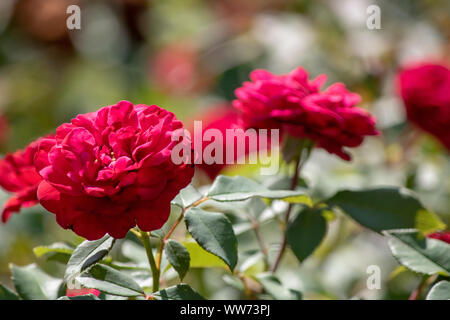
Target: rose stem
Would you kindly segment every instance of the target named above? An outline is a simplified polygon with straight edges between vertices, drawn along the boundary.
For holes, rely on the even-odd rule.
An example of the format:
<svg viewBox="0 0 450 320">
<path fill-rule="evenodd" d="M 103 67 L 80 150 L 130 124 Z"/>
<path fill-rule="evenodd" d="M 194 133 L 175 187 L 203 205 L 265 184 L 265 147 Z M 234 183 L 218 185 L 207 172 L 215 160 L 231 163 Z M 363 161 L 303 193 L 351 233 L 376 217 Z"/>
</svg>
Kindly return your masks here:
<svg viewBox="0 0 450 320">
<path fill-rule="evenodd" d="M 275 273 L 280 263 L 285 251 L 287 243 L 287 236 L 286 232 L 287 226 L 289 222 L 290 215 L 292 208 L 292 203 L 290 203 L 286 212 L 284 224 L 283 229 L 283 237 L 280 250 L 279 251 L 274 263 L 271 269 L 271 271 Z M 299 174 L 301 167 L 301 158 L 302 152 L 300 152 L 296 159 L 295 164 L 295 171 L 291 181 L 291 184 L 290 189 L 293 190 L 295 189 L 298 183 Z"/>
<path fill-rule="evenodd" d="M 197 206 L 202 203 L 209 199 L 206 197 L 204 197 L 187 207 L 182 209 L 182 211 L 180 215 L 169 231 L 167 233 L 161 241 L 161 242 L 156 259 L 156 265 L 158 269 L 159 271 L 160 269 L 163 251 L 166 243 L 183 219 L 185 213 L 187 209 Z"/>
<path fill-rule="evenodd" d="M 418 300 L 422 294 L 423 290 L 429 285 L 435 281 L 437 277 L 437 275 L 432 276 L 430 277 L 426 275 L 424 275 L 418 285 L 412 292 L 408 300 Z"/>
<path fill-rule="evenodd" d="M 151 269 L 152 274 L 153 282 L 152 292 L 155 292 L 159 290 L 159 285 L 160 271 L 157 267 L 153 255 L 151 244 L 149 236 L 149 233 L 139 230 L 140 232 L 140 238 L 144 246 L 147 256 Z"/>
</svg>

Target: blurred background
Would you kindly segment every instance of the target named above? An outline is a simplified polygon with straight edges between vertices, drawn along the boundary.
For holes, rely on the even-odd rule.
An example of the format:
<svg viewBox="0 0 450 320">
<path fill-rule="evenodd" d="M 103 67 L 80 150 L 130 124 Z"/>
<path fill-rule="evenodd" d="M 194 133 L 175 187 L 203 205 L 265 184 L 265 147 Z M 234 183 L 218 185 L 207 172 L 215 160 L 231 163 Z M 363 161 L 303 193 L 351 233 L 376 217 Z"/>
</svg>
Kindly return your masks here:
<svg viewBox="0 0 450 320">
<path fill-rule="evenodd" d="M 425 204 L 450 224 L 450 160 L 444 148 L 432 137 L 419 132 L 405 120 L 405 113 L 395 87 L 395 76 L 399 67 L 411 61 L 450 60 L 450 2 L 446 0 L 245 0 L 88 0 L 0 0 L 0 152 L 4 154 L 23 147 L 36 138 L 52 131 L 78 114 L 96 110 L 124 99 L 137 103 L 156 104 L 173 112 L 182 120 L 201 119 L 201 115 L 215 107 L 227 105 L 234 98 L 234 89 L 247 79 L 249 71 L 262 67 L 278 74 L 302 65 L 314 77 L 323 73 L 328 75 L 327 85 L 339 80 L 364 97 L 361 105 L 377 117 L 382 136 L 367 139 L 361 147 L 352 151 L 353 161 L 348 163 L 317 149 L 302 172 L 316 198 L 328 196 L 341 188 L 377 185 L 402 185 L 417 191 Z M 288 257 L 280 275 L 291 286 L 314 298 L 405 298 L 417 284 L 417 276 L 408 272 L 392 274 L 397 265 L 391 256 L 384 239 L 339 216 L 318 253 L 300 267 L 293 257 Z M 62 230 L 51 215 L 38 206 L 12 217 L 8 224 L 0 226 L 0 282 L 9 283 L 8 262 L 21 265 L 36 262 L 32 247 L 57 241 L 80 241 L 72 232 Z M 238 298 L 237 291 L 223 283 L 221 270 L 195 274 L 198 290 L 212 298 Z M 385 285 L 379 290 L 368 291 L 365 286 L 367 265 L 380 265 Z M 66 7 L 75 3 L 81 7 L 81 30 L 68 30 Z M 367 7 L 376 3 L 381 9 L 381 30 L 369 30 L 366 25 Z M 247 168 L 227 168 L 225 173 L 237 173 L 261 179 Z M 267 243 L 278 241 L 278 234 L 266 229 Z M 0 203 L 9 197 L 2 191 Z M 249 241 L 243 233 L 240 242 Z"/>
</svg>

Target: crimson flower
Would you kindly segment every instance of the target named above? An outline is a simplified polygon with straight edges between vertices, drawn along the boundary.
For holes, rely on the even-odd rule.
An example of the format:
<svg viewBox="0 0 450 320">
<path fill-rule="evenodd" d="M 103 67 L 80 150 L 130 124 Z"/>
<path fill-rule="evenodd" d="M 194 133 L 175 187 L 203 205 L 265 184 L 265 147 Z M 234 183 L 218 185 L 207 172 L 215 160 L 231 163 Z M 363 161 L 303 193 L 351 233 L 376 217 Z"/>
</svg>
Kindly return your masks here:
<svg viewBox="0 0 450 320">
<path fill-rule="evenodd" d="M 2 222 L 6 222 L 14 212 L 20 212 L 21 208 L 24 208 L 32 206 L 38 203 L 37 194 L 37 188 L 42 179 L 34 167 L 34 159 L 37 153 L 39 140 L 31 143 L 23 150 L 20 150 L 10 154 L 7 154 L 0 162 L 0 186 L 9 192 L 14 193 L 14 194 L 5 204 L 2 211 Z"/>
<path fill-rule="evenodd" d="M 323 91 L 319 91 L 326 79 L 325 75 L 321 75 L 313 80 L 309 80 L 307 72 L 302 68 L 298 68 L 288 74 L 277 76 L 265 70 L 255 70 L 250 75 L 251 82 L 244 82 L 243 86 L 235 91 L 237 99 L 233 101 L 234 107 L 241 111 L 244 127 L 263 128 L 276 128 L 287 134 L 296 138 L 306 138 L 315 142 L 317 147 L 323 148 L 329 152 L 337 155 L 345 160 L 350 160 L 350 156 L 343 148 L 348 147 L 355 147 L 361 144 L 365 136 L 378 134 L 375 128 L 375 119 L 367 112 L 355 106 L 361 101 L 359 95 L 348 91 L 343 83 L 335 83 Z"/>
<path fill-rule="evenodd" d="M 450 151 L 450 72 L 449 68 L 443 65 L 431 64 L 420 64 L 415 66 L 407 67 L 398 74 L 398 85 L 406 110 L 408 119 L 423 130 L 431 134 L 441 141 L 441 143 Z"/>
<path fill-rule="evenodd" d="M 43 180 L 38 187 L 38 199 L 45 208 L 56 215 L 56 220 L 62 227 L 71 229 L 77 234 L 89 240 L 99 239 L 107 233 L 116 238 L 124 238 L 130 228 L 137 226 L 144 231 L 158 230 L 167 221 L 170 211 L 170 202 L 182 188 L 188 185 L 192 178 L 194 170 L 192 166 L 184 164 L 176 165 L 171 161 L 171 150 L 177 142 L 170 139 L 173 131 L 184 128 L 182 122 L 176 119 L 174 114 L 154 105 L 134 105 L 127 101 L 122 101 L 115 105 L 104 107 L 96 112 L 79 115 L 69 123 L 64 124 L 57 128 L 55 137 L 46 139 L 40 142 L 39 147 L 40 154 L 35 163 Z"/>
</svg>

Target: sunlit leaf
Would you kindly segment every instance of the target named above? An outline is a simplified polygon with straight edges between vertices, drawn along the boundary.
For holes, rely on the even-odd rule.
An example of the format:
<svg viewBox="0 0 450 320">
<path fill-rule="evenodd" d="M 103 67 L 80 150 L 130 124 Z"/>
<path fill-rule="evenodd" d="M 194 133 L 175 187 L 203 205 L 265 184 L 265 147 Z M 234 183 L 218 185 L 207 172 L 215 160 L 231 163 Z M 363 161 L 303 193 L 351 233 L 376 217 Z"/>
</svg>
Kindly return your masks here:
<svg viewBox="0 0 450 320">
<path fill-rule="evenodd" d="M 271 199 L 287 199 L 293 202 L 309 204 L 311 199 L 302 191 L 278 190 L 271 190 L 260 184 L 252 180 L 239 176 L 232 177 L 222 176 L 218 176 L 208 192 L 207 196 L 211 199 L 218 201 L 241 201 L 252 198 L 257 197 Z"/>
<path fill-rule="evenodd" d="M 85 241 L 78 246 L 74 251 L 68 262 L 65 273 L 64 278 L 65 282 L 72 281 L 76 277 L 80 275 L 83 271 L 94 265 L 101 260 L 108 254 L 111 249 L 113 245 L 115 240 L 107 235 L 102 238 L 98 240 L 92 241 Z"/>
<path fill-rule="evenodd" d="M 202 248 L 220 258 L 233 270 L 237 263 L 238 256 L 237 251 L 237 240 L 233 231 L 232 225 L 228 219 L 221 213 L 210 212 L 197 208 L 191 208 L 186 212 L 185 217 L 186 224 L 189 232 L 192 236 Z"/>
<path fill-rule="evenodd" d="M 216 256 L 208 252 L 201 247 L 198 243 L 191 241 L 184 241 L 183 244 L 189 252 L 190 258 L 190 268 L 212 268 L 216 267 L 223 268 L 228 268 L 224 261 Z"/>
<path fill-rule="evenodd" d="M 383 232 L 389 237 L 389 246 L 393 254 L 400 263 L 409 269 L 416 272 L 427 274 L 437 274 L 450 275 L 450 245 L 444 242 L 435 239 L 425 238 L 416 230 L 392 230 Z"/>
<path fill-rule="evenodd" d="M 143 289 L 129 276 L 119 271 L 107 266 L 98 264 L 91 268 L 85 276 L 78 277 L 77 281 L 85 287 L 99 290 L 108 294 L 120 296 L 133 297 L 145 294 L 144 293 Z"/>
</svg>

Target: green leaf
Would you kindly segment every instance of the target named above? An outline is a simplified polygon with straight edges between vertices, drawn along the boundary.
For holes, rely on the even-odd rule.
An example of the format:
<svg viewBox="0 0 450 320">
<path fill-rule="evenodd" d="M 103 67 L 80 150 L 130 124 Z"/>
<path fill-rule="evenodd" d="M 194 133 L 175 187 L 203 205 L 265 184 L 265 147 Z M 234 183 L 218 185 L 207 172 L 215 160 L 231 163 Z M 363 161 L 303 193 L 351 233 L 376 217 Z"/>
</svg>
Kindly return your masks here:
<svg viewBox="0 0 450 320">
<path fill-rule="evenodd" d="M 15 292 L 8 288 L 0 284 L 0 300 L 19 300 L 19 297 Z"/>
<path fill-rule="evenodd" d="M 450 300 L 450 281 L 446 281 L 444 280 L 439 282 L 431 288 L 426 298 L 426 300 Z"/>
<path fill-rule="evenodd" d="M 226 264 L 223 261 L 223 260 L 212 254 L 203 249 L 198 243 L 191 241 L 184 241 L 183 244 L 189 252 L 190 258 L 190 268 L 212 268 L 216 267 L 223 268 L 228 268 Z"/>
<path fill-rule="evenodd" d="M 91 268 L 88 272 L 89 276 L 85 275 L 77 278 L 77 281 L 85 287 L 96 289 L 108 294 L 120 296 L 131 297 L 139 296 L 144 294 L 143 289 L 129 276 L 119 271 L 107 266 L 98 264 Z"/>
<path fill-rule="evenodd" d="M 299 213 L 295 219 L 288 225 L 287 232 L 287 240 L 291 249 L 299 261 L 301 262 L 311 255 L 320 244 L 325 236 L 327 229 L 327 224 L 326 220 L 323 216 L 320 209 L 304 208 Z"/>
<path fill-rule="evenodd" d="M 450 275 L 450 245 L 444 242 L 435 239 L 425 238 L 416 230 L 390 230 L 383 233 L 389 237 L 389 246 L 393 254 L 400 263 L 413 271 L 429 275 L 437 274 Z"/>
<path fill-rule="evenodd" d="M 237 249 L 237 240 L 233 231 L 232 224 L 222 213 L 208 212 L 198 208 L 190 208 L 185 215 L 185 219 L 188 231 L 201 247 L 207 251 L 219 257 L 233 270 L 237 263 L 238 258 Z"/>
<path fill-rule="evenodd" d="M 220 175 L 215 180 L 211 188 L 208 192 L 207 197 L 216 201 L 241 201 L 256 197 L 271 199 L 287 199 L 292 202 L 309 204 L 311 201 L 309 197 L 302 191 L 280 190 L 271 190 L 260 184 L 252 180 L 240 176 L 230 177 Z"/>
<path fill-rule="evenodd" d="M 339 192 L 327 201 L 328 204 L 338 206 L 355 220 L 362 225 L 377 232 L 385 230 L 414 228 L 426 233 L 445 228 L 445 224 L 433 212 L 427 211 L 416 197 L 414 193 L 404 188 L 390 187 L 378 188 L 356 191 L 347 190 Z"/>
<path fill-rule="evenodd" d="M 39 246 L 34 248 L 33 251 L 37 258 L 44 257 L 50 261 L 57 261 L 66 264 L 69 260 L 74 250 L 73 248 L 64 243 L 55 243 L 49 246 Z"/>
<path fill-rule="evenodd" d="M 20 297 L 25 300 L 48 300 L 48 298 L 44 292 L 37 279 L 35 275 L 29 268 L 25 267 L 21 267 L 13 265 L 9 265 L 12 273 L 12 279 L 15 287 Z"/>
<path fill-rule="evenodd" d="M 92 241 L 85 241 L 78 246 L 74 251 L 68 262 L 65 273 L 64 278 L 64 282 L 72 281 L 77 276 L 81 275 L 81 273 L 101 260 L 108 254 L 112 247 L 115 241 L 114 239 L 107 235 L 104 236 L 104 237 L 98 240 Z"/>
<path fill-rule="evenodd" d="M 156 300 L 206 300 L 187 284 L 178 284 L 178 285 L 167 288 L 154 293 L 153 293 L 152 297 Z"/>
<path fill-rule="evenodd" d="M 295 290 L 291 290 L 283 286 L 277 277 L 271 273 L 263 273 L 254 277 L 262 286 L 266 292 L 276 300 L 297 300 L 301 299 L 301 293 Z"/>
<path fill-rule="evenodd" d="M 180 207 L 183 208 L 190 206 L 202 198 L 202 196 L 192 185 L 188 185 L 187 187 L 181 190 L 177 196 L 173 199 L 171 203 Z"/>
<path fill-rule="evenodd" d="M 189 268 L 190 260 L 190 256 L 188 250 L 181 244 L 175 240 L 169 239 L 166 243 L 165 248 L 165 252 L 171 265 L 172 265 L 179 275 L 181 280 L 183 279 L 187 272 Z"/>
</svg>

